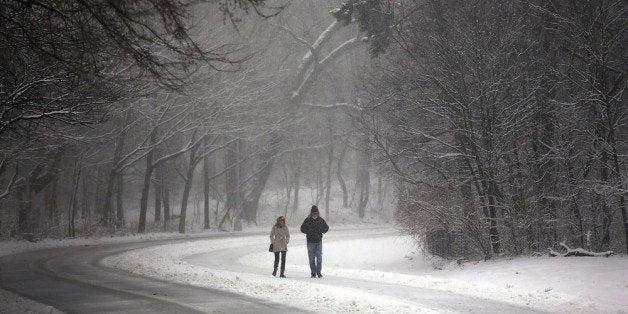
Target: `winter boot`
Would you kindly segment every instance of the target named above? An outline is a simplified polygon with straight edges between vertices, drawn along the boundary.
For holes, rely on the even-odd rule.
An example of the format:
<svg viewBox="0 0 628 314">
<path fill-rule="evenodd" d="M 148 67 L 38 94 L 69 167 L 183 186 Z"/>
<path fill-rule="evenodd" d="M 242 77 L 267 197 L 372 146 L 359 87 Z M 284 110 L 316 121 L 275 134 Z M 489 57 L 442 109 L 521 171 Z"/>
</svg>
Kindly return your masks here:
<svg viewBox="0 0 628 314">
<path fill-rule="evenodd" d="M 276 276 L 277 272 L 277 268 L 275 267 L 272 273 L 273 276 Z"/>
<path fill-rule="evenodd" d="M 321 273 L 319 271 L 317 274 L 318 278 L 322 278 L 323 277 Z"/>
</svg>

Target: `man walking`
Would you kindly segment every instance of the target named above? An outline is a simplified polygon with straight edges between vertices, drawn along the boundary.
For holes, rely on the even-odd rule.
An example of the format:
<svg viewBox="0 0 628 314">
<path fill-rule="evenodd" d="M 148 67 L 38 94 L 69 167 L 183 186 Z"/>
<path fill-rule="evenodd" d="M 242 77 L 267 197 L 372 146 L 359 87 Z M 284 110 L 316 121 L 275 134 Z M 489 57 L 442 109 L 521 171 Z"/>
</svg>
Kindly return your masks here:
<svg viewBox="0 0 628 314">
<path fill-rule="evenodd" d="M 319 217 L 318 207 L 314 204 L 311 208 L 311 214 L 305 219 L 300 228 L 301 232 L 306 234 L 308 253 L 309 261 L 311 272 L 311 277 L 314 278 L 318 275 L 318 279 L 322 277 L 321 271 L 322 261 L 322 239 L 323 233 L 326 233 L 329 229 L 329 227 L 323 218 Z"/>
</svg>

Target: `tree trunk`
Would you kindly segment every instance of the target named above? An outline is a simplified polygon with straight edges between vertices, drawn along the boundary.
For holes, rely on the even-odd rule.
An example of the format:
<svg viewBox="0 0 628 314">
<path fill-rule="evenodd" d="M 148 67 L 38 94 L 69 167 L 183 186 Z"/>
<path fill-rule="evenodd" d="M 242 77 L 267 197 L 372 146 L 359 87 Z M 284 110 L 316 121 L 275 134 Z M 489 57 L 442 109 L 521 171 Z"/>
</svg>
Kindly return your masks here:
<svg viewBox="0 0 628 314">
<path fill-rule="evenodd" d="M 612 146 L 612 150 L 613 160 L 616 176 L 619 191 L 624 191 L 624 188 L 622 180 L 621 171 L 619 164 L 619 159 L 617 151 L 617 144 L 615 143 L 614 130 L 615 129 L 611 129 L 611 137 L 609 142 Z M 619 193 L 619 204 L 622 216 L 626 248 L 626 252 L 628 252 L 628 220 L 626 204 L 624 193 Z"/>
<path fill-rule="evenodd" d="M 109 173 L 107 180 L 103 207 L 102 226 L 110 226 L 112 222 L 113 218 L 112 208 L 111 204 L 115 186 L 116 178 L 116 172 L 112 169 Z"/>
<path fill-rule="evenodd" d="M 80 181 L 82 164 L 79 158 L 75 161 L 74 172 L 74 177 L 71 197 L 70 198 L 68 210 L 68 236 L 73 238 L 76 236 L 75 223 L 76 216 L 77 212 L 76 203 L 77 205 L 77 199 L 78 189 Z"/>
<path fill-rule="evenodd" d="M 115 185 L 117 176 L 120 170 L 118 168 L 118 164 L 121 158 L 125 140 L 126 132 L 122 131 L 116 138 L 115 145 L 115 149 L 113 158 L 113 162 L 108 176 L 106 187 L 105 198 L 103 206 L 103 219 L 102 223 L 104 226 L 108 226 L 112 225 L 114 218 L 112 207 L 113 190 Z"/>
<path fill-rule="evenodd" d="M 331 177 L 333 165 L 334 148 L 332 143 L 327 150 L 328 156 L 327 161 L 327 165 L 325 183 L 325 215 L 326 219 L 330 219 L 330 205 L 331 183 Z"/>
<path fill-rule="evenodd" d="M 242 199 L 243 194 L 242 191 L 243 186 L 242 177 L 242 163 L 241 159 L 242 145 L 242 140 L 238 139 L 235 143 L 235 152 L 236 160 L 235 169 L 234 176 L 235 174 L 234 183 L 235 190 L 234 193 L 234 211 L 233 209 L 234 217 L 234 221 L 233 223 L 234 231 L 242 231 L 243 200 Z"/>
<path fill-rule="evenodd" d="M 296 162 L 296 166 L 294 170 L 293 187 L 294 185 L 294 195 L 293 208 L 292 212 L 295 213 L 298 211 L 299 201 L 300 182 L 302 159 L 302 153 L 298 151 L 296 158 L 295 157 Z"/>
<path fill-rule="evenodd" d="M 384 196 L 384 192 L 383 175 L 380 171 L 378 174 L 377 181 L 377 192 L 378 196 L 377 203 L 379 212 L 380 210 L 381 212 L 383 208 Z"/>
<path fill-rule="evenodd" d="M 185 233 L 185 229 L 187 212 L 187 208 L 191 186 L 193 182 L 194 170 L 198 163 L 196 154 L 198 150 L 198 145 L 191 148 L 187 172 L 184 180 L 185 184 L 182 199 L 180 216 L 179 225 L 179 233 Z"/>
<path fill-rule="evenodd" d="M 155 210 L 154 221 L 156 224 L 161 221 L 162 201 L 163 197 L 162 188 L 162 179 L 161 174 L 162 172 L 160 168 L 164 166 L 159 164 L 156 168 L 155 172 L 154 195 L 154 206 Z"/>
<path fill-rule="evenodd" d="M 610 229 L 612 222 L 612 216 L 611 211 L 604 196 L 599 196 L 599 205 L 601 208 L 602 221 L 601 222 L 602 227 L 601 234 L 601 241 L 598 245 L 597 250 L 603 250 L 608 249 L 609 245 L 610 237 Z M 601 164 L 600 179 L 604 182 L 610 185 L 609 178 L 608 158 L 608 154 L 605 148 L 601 147 L 601 158 L 600 162 Z"/>
<path fill-rule="evenodd" d="M 337 163 L 336 174 L 338 180 L 342 191 L 343 198 L 343 202 L 342 204 L 343 208 L 347 208 L 348 206 L 348 193 L 347 189 L 346 184 L 342 176 L 342 169 L 348 146 L 348 144 L 345 140 L 345 142 L 342 149 Z"/>
<path fill-rule="evenodd" d="M 573 170 L 573 165 L 571 159 L 573 155 L 573 150 L 570 148 L 568 157 L 566 161 L 567 165 L 567 171 L 568 179 L 567 177 L 568 189 L 571 196 L 571 211 L 577 224 L 578 230 L 574 235 L 579 241 L 579 246 L 584 247 L 585 243 L 583 221 L 582 217 L 578 203 L 578 196 L 581 192 L 576 192 L 575 188 L 576 186 L 576 181 Z"/>
<path fill-rule="evenodd" d="M 368 203 L 369 199 L 370 189 L 370 174 L 367 168 L 366 170 L 362 170 L 362 173 L 360 177 L 360 193 L 358 207 L 358 214 L 360 218 L 365 218 L 366 207 Z"/>
<path fill-rule="evenodd" d="M 152 148 L 146 156 L 146 166 L 143 185 L 141 199 L 140 208 L 140 212 L 138 226 L 138 233 L 144 233 L 146 228 L 146 220 L 148 204 L 148 199 L 149 195 L 150 185 L 152 174 L 154 168 L 152 163 L 154 150 Z"/>
<path fill-rule="evenodd" d="M 370 151 L 369 147 L 370 143 L 368 137 L 363 138 L 363 150 L 361 150 L 361 154 L 359 163 L 358 168 L 358 176 L 357 174 L 358 183 L 357 184 L 359 189 L 358 214 L 360 218 L 365 218 L 365 213 L 366 207 L 368 203 L 370 190 Z"/>
<path fill-rule="evenodd" d="M 45 204 L 46 212 L 48 220 L 47 220 L 50 225 L 55 227 L 59 226 L 59 215 L 57 203 L 57 189 L 58 181 L 56 178 L 51 184 L 46 187 L 45 192 Z"/>
<path fill-rule="evenodd" d="M 124 177 L 123 173 L 118 173 L 116 177 L 116 227 L 121 228 L 125 226 L 125 219 L 123 203 L 124 181 Z"/>
<path fill-rule="evenodd" d="M 264 190 L 266 182 L 267 182 L 272 170 L 272 166 L 274 161 L 274 157 L 268 157 L 267 161 L 260 166 L 263 167 L 259 172 L 256 178 L 253 182 L 253 187 L 250 193 L 247 194 L 245 200 L 244 205 L 246 209 L 244 217 L 243 217 L 245 221 L 253 223 L 257 223 L 256 221 L 259 201 Z M 267 156 L 263 156 L 262 158 L 267 158 Z"/>
<path fill-rule="evenodd" d="M 146 228 L 146 224 L 149 194 L 152 175 L 154 168 L 153 160 L 155 152 L 155 147 L 152 147 L 146 156 L 146 168 L 145 172 L 140 205 L 140 211 L 138 225 L 138 233 L 144 233 Z M 157 133 L 157 129 L 158 128 L 154 127 L 151 132 L 150 137 L 150 145 L 153 145 L 156 141 Z"/>
<path fill-rule="evenodd" d="M 292 189 L 293 187 L 291 178 L 288 171 L 285 171 L 285 167 L 284 169 L 285 187 L 286 202 L 284 207 L 283 214 L 286 218 L 288 214 L 288 209 L 290 205 L 291 199 Z"/>
<path fill-rule="evenodd" d="M 234 141 L 233 143 L 229 144 L 226 151 L 225 160 L 227 170 L 225 174 L 226 175 L 225 190 L 226 195 L 225 210 L 225 214 L 218 227 L 222 229 L 224 224 L 231 215 L 235 216 L 237 213 L 237 206 L 238 202 L 237 200 L 239 192 L 238 181 L 238 171 L 237 169 L 239 161 L 238 148 L 238 142 Z M 230 219 L 228 220 L 232 221 L 234 220 Z"/>
<path fill-rule="evenodd" d="M 276 155 L 278 152 L 280 143 L 277 138 L 271 138 L 271 139 L 267 147 L 260 156 L 259 160 L 256 164 L 254 171 L 256 174 L 250 182 L 251 189 L 245 196 L 242 201 L 243 211 L 242 217 L 245 222 L 257 224 L 256 220 L 257 218 L 258 204 L 272 170 Z"/>
<path fill-rule="evenodd" d="M 496 201 L 494 195 L 490 194 L 488 198 L 489 202 L 488 206 L 490 227 L 489 230 L 492 252 L 497 255 L 500 251 L 500 238 L 497 226 L 497 222 Z"/>
<path fill-rule="evenodd" d="M 160 176 L 164 178 L 161 183 L 161 189 L 163 197 L 162 202 L 163 200 L 163 210 L 164 226 L 164 230 L 167 230 L 169 222 L 171 217 L 170 198 L 170 194 L 169 183 L 165 178 L 164 168 L 161 168 L 162 172 Z"/>
<path fill-rule="evenodd" d="M 37 228 L 41 212 L 39 209 L 35 210 L 33 203 L 34 197 L 58 178 L 59 167 L 64 153 L 63 148 L 50 155 L 52 160 L 50 162 L 45 173 L 42 174 L 43 165 L 37 165 L 34 170 L 27 174 L 23 185 L 17 188 L 20 201 L 20 209 L 18 215 L 18 231 L 21 233 L 26 233 L 32 237 Z"/>
<path fill-rule="evenodd" d="M 209 204 L 210 200 L 210 174 L 213 170 L 210 164 L 210 156 L 205 156 L 203 162 L 203 183 L 204 205 L 204 229 L 210 229 L 210 208 Z"/>
<path fill-rule="evenodd" d="M 31 236 L 33 232 L 32 228 L 33 226 L 32 217 L 33 219 L 32 207 L 32 203 L 31 180 L 29 175 L 27 175 L 26 180 L 22 188 L 18 190 L 19 211 L 18 214 L 18 232 L 23 235 L 26 234 L 31 234 Z"/>
</svg>

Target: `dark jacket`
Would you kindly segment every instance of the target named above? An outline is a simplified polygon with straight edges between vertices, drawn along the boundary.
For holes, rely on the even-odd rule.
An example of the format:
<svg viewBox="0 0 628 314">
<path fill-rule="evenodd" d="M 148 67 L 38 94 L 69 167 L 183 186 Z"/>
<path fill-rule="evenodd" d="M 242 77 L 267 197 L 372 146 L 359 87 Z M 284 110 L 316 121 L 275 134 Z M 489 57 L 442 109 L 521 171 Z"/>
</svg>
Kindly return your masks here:
<svg viewBox="0 0 628 314">
<path fill-rule="evenodd" d="M 322 241 L 322 234 L 327 232 L 329 229 L 329 227 L 323 218 L 320 217 L 316 219 L 309 217 L 305 219 L 300 228 L 301 232 L 306 234 L 306 238 L 308 243 L 318 243 Z"/>
</svg>

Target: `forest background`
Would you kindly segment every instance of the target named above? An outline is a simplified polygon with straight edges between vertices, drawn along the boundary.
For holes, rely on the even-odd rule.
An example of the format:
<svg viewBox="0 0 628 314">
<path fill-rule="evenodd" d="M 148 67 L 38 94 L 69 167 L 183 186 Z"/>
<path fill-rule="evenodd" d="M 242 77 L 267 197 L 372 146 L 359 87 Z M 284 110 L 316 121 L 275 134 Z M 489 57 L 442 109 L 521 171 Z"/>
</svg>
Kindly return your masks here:
<svg viewBox="0 0 628 314">
<path fill-rule="evenodd" d="M 394 220 L 431 253 L 448 258 L 490 258 L 494 256 L 527 254 L 565 245 L 597 251 L 627 251 L 628 221 L 626 214 L 628 108 L 626 100 L 628 5 L 621 1 L 555 3 L 550 1 L 346 1 L 159 1 L 138 0 L 115 4 L 104 1 L 16 1 L 0 4 L 0 104 L 0 237 L 30 239 L 171 230 L 183 233 L 193 229 L 242 230 L 243 226 L 271 222 L 278 213 L 299 221 L 311 204 L 318 204 L 327 220 L 342 220 L 341 214 L 374 221 Z"/>
</svg>

